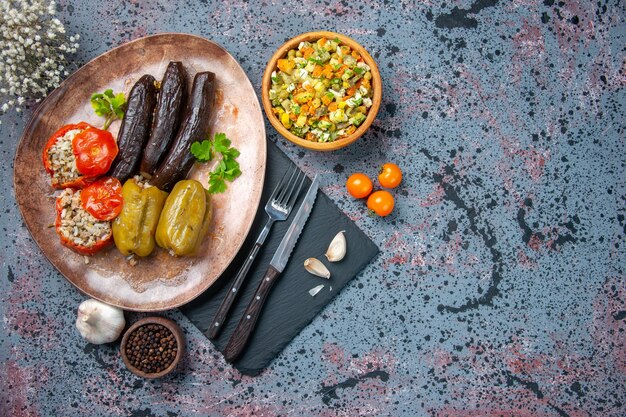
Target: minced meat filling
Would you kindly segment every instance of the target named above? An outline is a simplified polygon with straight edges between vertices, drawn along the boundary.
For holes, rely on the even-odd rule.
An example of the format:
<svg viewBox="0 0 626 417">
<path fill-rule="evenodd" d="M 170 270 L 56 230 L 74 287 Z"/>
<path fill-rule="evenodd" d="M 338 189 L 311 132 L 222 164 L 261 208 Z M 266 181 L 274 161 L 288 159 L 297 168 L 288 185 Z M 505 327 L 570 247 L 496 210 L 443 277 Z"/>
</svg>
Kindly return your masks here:
<svg viewBox="0 0 626 417">
<path fill-rule="evenodd" d="M 48 155 L 51 167 L 53 171 L 52 178 L 53 185 L 62 184 L 77 179 L 81 175 L 77 168 L 75 156 L 73 155 L 72 142 L 75 136 L 83 130 L 75 129 L 67 132 L 65 135 L 58 139 L 56 143 L 48 149 Z"/>
<path fill-rule="evenodd" d="M 82 207 L 80 196 L 80 190 L 65 189 L 60 196 L 62 208 L 60 226 L 57 231 L 63 236 L 78 245 L 90 247 L 112 234 L 111 222 L 98 220 L 94 217 Z"/>
</svg>

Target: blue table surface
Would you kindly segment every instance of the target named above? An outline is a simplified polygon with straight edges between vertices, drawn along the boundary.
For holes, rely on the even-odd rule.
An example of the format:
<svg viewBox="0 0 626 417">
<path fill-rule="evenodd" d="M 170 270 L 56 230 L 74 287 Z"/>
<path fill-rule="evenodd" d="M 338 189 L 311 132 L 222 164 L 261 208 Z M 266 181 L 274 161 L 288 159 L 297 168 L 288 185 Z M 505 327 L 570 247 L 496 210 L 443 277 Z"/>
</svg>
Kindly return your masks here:
<svg viewBox="0 0 626 417">
<path fill-rule="evenodd" d="M 241 63 L 260 97 L 261 77 L 270 55 L 288 38 L 310 30 L 332 30 L 353 37 L 377 59 L 383 81 L 383 103 L 373 126 L 359 142 L 341 151 L 318 154 L 287 143 L 266 120 L 267 139 L 275 142 L 308 174 L 322 173 L 323 191 L 381 247 L 381 253 L 301 332 L 266 371 L 256 378 L 239 375 L 177 309 L 163 314 L 182 324 L 188 341 L 188 353 L 178 373 L 155 382 L 137 378 L 123 367 L 117 345 L 94 346 L 82 341 L 74 326 L 76 308 L 84 298 L 48 262 L 27 231 L 17 207 L 13 190 L 13 160 L 18 140 L 35 107 L 1 116 L 0 155 L 5 174 L 0 176 L 1 246 L 0 415 L 25 416 L 196 416 L 310 416 L 626 416 L 626 291 L 625 278 L 626 213 L 625 136 L 626 32 L 624 4 L 619 1 L 492 0 L 416 1 L 245 1 L 59 1 L 58 14 L 69 32 L 81 34 L 81 48 L 70 60 L 78 66 L 113 47 L 145 35 L 162 32 L 184 32 L 200 35 L 223 45 Z M 374 176 L 380 163 L 394 161 L 405 171 L 393 214 L 385 219 L 369 217 L 362 203 L 347 197 L 343 184 L 350 173 L 361 171 Z"/>
</svg>

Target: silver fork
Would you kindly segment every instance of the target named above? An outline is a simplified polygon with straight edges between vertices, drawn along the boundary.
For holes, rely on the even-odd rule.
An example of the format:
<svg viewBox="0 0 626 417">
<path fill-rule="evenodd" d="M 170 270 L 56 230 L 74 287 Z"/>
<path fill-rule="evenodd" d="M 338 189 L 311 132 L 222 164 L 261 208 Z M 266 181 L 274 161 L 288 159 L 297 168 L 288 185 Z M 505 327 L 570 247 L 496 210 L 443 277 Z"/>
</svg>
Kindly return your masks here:
<svg viewBox="0 0 626 417">
<path fill-rule="evenodd" d="M 239 270 L 207 331 L 209 339 L 214 339 L 219 333 L 245 278 L 251 267 L 271 228 L 276 221 L 283 221 L 287 219 L 303 186 L 306 175 L 296 167 L 289 176 L 285 173 L 279 183 L 273 191 L 268 201 L 265 206 L 265 210 L 269 218 L 263 229 L 257 238 L 256 242 L 241 268 Z"/>
</svg>

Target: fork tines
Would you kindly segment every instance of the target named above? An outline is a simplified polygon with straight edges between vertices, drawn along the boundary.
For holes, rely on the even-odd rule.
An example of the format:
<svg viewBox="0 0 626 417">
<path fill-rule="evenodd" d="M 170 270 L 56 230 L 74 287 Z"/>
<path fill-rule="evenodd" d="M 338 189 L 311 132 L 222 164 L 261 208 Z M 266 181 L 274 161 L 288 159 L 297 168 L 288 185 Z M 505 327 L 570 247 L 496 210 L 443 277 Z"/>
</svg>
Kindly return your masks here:
<svg viewBox="0 0 626 417">
<path fill-rule="evenodd" d="M 295 166 L 285 185 L 285 180 L 287 176 L 287 171 L 276 188 L 271 198 L 272 203 L 284 210 L 288 210 L 293 206 L 299 195 L 302 189 L 306 175 Z"/>
</svg>

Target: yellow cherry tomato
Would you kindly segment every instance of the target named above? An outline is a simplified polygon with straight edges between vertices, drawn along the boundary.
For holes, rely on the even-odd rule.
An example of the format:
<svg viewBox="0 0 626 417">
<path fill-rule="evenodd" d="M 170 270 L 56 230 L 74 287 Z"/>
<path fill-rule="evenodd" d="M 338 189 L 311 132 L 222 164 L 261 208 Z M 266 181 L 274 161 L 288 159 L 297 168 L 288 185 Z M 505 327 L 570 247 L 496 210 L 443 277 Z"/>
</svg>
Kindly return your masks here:
<svg viewBox="0 0 626 417">
<path fill-rule="evenodd" d="M 381 168 L 378 178 L 379 182 L 383 187 L 388 188 L 393 188 L 397 187 L 400 183 L 402 179 L 402 173 L 400 168 L 396 164 L 392 163 L 385 163 Z"/>
<path fill-rule="evenodd" d="M 381 191 L 376 191 L 370 195 L 367 201 L 367 205 L 370 210 L 379 216 L 383 217 L 389 215 L 393 211 L 394 205 L 394 197 L 387 191 L 383 190 Z"/>
<path fill-rule="evenodd" d="M 345 184 L 350 195 L 355 198 L 364 198 L 368 196 L 371 192 L 373 188 L 372 181 L 365 174 L 359 173 L 355 173 L 350 176 Z"/>
</svg>

